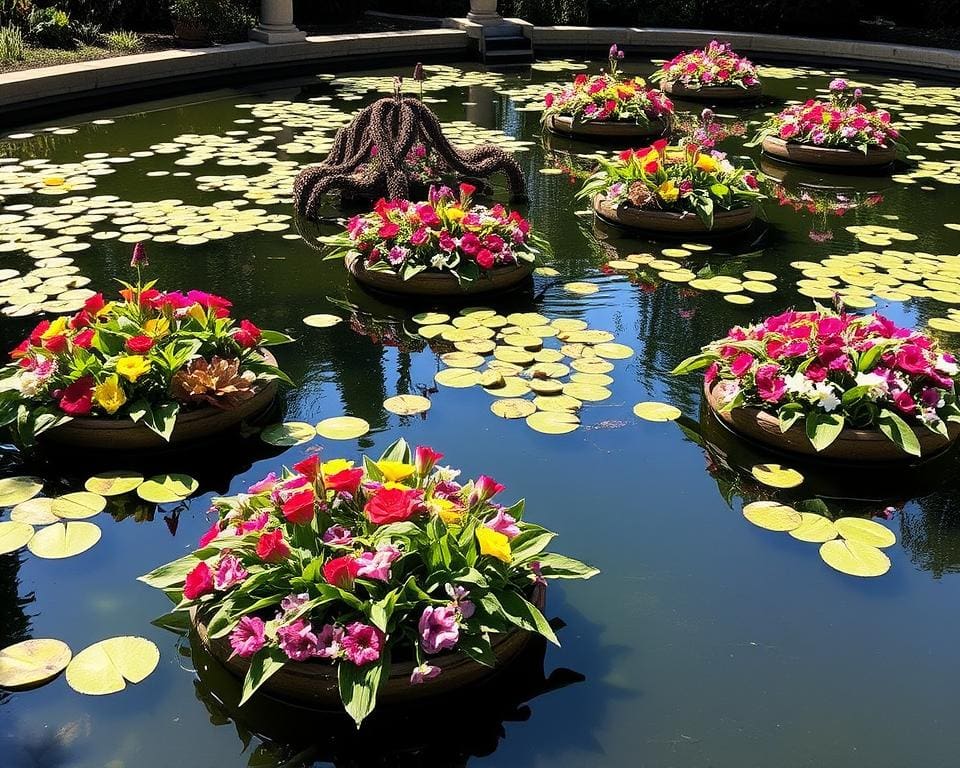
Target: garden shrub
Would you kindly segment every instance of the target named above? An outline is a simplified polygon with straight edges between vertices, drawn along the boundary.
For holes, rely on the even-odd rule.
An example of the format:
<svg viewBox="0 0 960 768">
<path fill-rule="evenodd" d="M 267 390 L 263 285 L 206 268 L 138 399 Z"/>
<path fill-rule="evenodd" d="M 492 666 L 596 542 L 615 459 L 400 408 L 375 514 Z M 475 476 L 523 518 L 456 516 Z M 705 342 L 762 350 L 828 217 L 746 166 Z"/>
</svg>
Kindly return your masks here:
<svg viewBox="0 0 960 768">
<path fill-rule="evenodd" d="M 12 25 L 7 25 L 0 28 L 0 60 L 5 62 L 22 60 L 24 57 L 25 44 L 23 35 L 20 29 Z"/>
<path fill-rule="evenodd" d="M 76 47 L 76 41 L 73 27 L 69 14 L 62 10 L 54 7 L 34 8 L 28 18 L 28 40 L 38 46 L 48 48 L 67 49 Z"/>
</svg>

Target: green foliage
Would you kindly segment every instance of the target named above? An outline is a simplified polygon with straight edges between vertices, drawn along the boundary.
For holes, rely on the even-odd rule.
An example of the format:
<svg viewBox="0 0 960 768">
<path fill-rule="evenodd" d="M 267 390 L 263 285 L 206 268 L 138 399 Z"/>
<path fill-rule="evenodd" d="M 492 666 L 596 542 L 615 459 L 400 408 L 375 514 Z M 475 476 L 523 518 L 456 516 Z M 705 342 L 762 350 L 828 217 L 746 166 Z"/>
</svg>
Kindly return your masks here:
<svg viewBox="0 0 960 768">
<path fill-rule="evenodd" d="M 69 14 L 64 11 L 54 7 L 47 8 L 33 8 L 28 18 L 28 37 L 29 41 L 41 47 L 61 49 L 70 49 L 76 47 L 75 31 Z"/>
<path fill-rule="evenodd" d="M 12 25 L 0 27 L 0 61 L 18 61 L 24 58 L 25 41 L 22 32 L 16 27 Z"/>
<path fill-rule="evenodd" d="M 74 34 L 75 40 L 82 45 L 87 46 L 100 46 L 103 42 L 102 26 L 99 23 L 82 21 L 73 23 Z"/>
<path fill-rule="evenodd" d="M 136 52 L 142 50 L 144 46 L 143 38 L 137 33 L 129 30 L 116 30 L 105 35 L 107 47 L 113 50 L 128 52 Z"/>
</svg>

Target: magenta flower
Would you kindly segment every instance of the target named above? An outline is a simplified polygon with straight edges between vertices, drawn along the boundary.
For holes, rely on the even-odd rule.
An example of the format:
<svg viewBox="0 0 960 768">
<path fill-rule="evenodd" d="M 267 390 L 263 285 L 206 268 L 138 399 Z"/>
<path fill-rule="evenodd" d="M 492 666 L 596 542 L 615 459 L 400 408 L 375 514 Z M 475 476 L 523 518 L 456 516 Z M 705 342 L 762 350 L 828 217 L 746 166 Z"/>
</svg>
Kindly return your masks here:
<svg viewBox="0 0 960 768">
<path fill-rule="evenodd" d="M 247 493 L 254 495 L 273 490 L 278 478 L 274 472 L 270 472 L 267 476 L 258 482 L 252 485 L 248 489 Z"/>
<path fill-rule="evenodd" d="M 461 586 L 448 583 L 445 586 L 445 590 L 452 600 L 452 606 L 459 611 L 461 618 L 465 620 L 471 618 L 475 612 L 475 606 L 472 601 L 466 599 L 469 595 L 469 591 L 465 588 Z"/>
<path fill-rule="evenodd" d="M 232 655 L 242 658 L 249 658 L 263 648 L 265 644 L 265 624 L 259 617 L 243 616 L 230 635 L 230 644 L 233 651 Z"/>
<path fill-rule="evenodd" d="M 319 647 L 316 655 L 321 658 L 331 659 L 335 659 L 341 656 L 343 652 L 343 647 L 342 642 L 344 633 L 342 629 L 333 625 L 327 624 L 322 629 L 318 639 L 318 643 Z"/>
<path fill-rule="evenodd" d="M 148 266 L 149 263 L 144 244 L 141 242 L 137 242 L 134 247 L 132 256 L 130 266 L 135 268 Z"/>
<path fill-rule="evenodd" d="M 323 542 L 330 545 L 338 545 L 349 546 L 353 540 L 353 534 L 351 530 L 341 525 L 333 525 L 325 531 L 321 538 Z"/>
<path fill-rule="evenodd" d="M 221 557 L 214 575 L 214 586 L 217 590 L 225 591 L 245 581 L 249 574 L 243 567 L 239 559 L 235 556 L 231 554 L 223 554 Z"/>
<path fill-rule="evenodd" d="M 421 637 L 421 646 L 426 653 L 433 654 L 453 648 L 459 640 L 459 628 L 457 624 L 455 608 L 448 606 L 429 606 L 424 609 L 418 624 Z"/>
<path fill-rule="evenodd" d="M 357 559 L 360 564 L 357 576 L 383 581 L 389 581 L 391 564 L 402 555 L 401 551 L 391 544 L 380 544 L 374 552 L 362 552 Z"/>
<path fill-rule="evenodd" d="M 292 594 L 287 596 L 282 599 L 281 604 L 282 615 L 288 615 L 302 607 L 309 599 L 309 593 L 301 593 L 299 594 Z"/>
<path fill-rule="evenodd" d="M 414 668 L 409 681 L 411 685 L 418 685 L 423 683 L 440 675 L 442 671 L 440 667 L 431 666 L 425 662 Z"/>
<path fill-rule="evenodd" d="M 427 475 L 438 461 L 443 458 L 443 454 L 438 452 L 427 446 L 417 446 L 415 453 L 415 464 L 417 474 L 422 477 Z"/>
<path fill-rule="evenodd" d="M 512 516 L 502 509 L 499 509 L 494 517 L 484 523 L 484 526 L 504 535 L 511 539 L 519 535 L 520 531 L 516 521 Z"/>
<path fill-rule="evenodd" d="M 313 633 L 311 625 L 301 618 L 292 623 L 281 627 L 277 631 L 277 636 L 281 650 L 293 661 L 304 661 L 319 654 L 319 642 L 317 636 Z"/>
<path fill-rule="evenodd" d="M 498 483 L 492 478 L 482 474 L 474 483 L 474 487 L 469 504 L 471 506 L 478 503 L 482 503 L 488 500 L 504 489 L 503 485 Z"/>
<path fill-rule="evenodd" d="M 380 658 L 384 637 L 380 630 L 375 627 L 357 622 L 355 622 L 347 626 L 341 641 L 345 657 L 356 666 L 362 666 L 376 661 Z"/>
</svg>

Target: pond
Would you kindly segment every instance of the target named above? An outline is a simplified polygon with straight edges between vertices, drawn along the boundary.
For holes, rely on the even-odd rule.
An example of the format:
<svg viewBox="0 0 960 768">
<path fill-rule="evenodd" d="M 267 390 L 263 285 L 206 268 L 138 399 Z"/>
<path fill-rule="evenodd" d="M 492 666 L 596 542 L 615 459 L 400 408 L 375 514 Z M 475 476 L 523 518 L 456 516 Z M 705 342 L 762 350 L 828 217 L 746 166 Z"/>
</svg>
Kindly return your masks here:
<svg viewBox="0 0 960 768">
<path fill-rule="evenodd" d="M 0 557 L 0 648 L 28 637 L 57 637 L 77 650 L 111 635 L 143 635 L 160 646 L 161 665 L 149 679 L 112 697 L 81 697 L 59 679 L 36 691 L 0 694 L 0 764 L 51 768 L 327 765 L 625 766 L 904 766 L 922 754 L 925 767 L 955 765 L 955 640 L 960 634 L 960 460 L 955 452 L 908 473 L 797 465 L 807 480 L 793 491 L 777 492 L 757 484 L 744 469 L 769 458 L 702 419 L 699 376 L 672 377 L 671 368 L 734 325 L 830 296 L 837 282 L 799 262 L 845 261 L 861 274 L 847 302 L 920 327 L 960 302 L 960 283 L 948 265 L 960 262 L 959 87 L 848 70 L 766 67 L 763 103 L 717 110 L 725 123 L 756 121 L 788 100 L 811 98 L 842 74 L 904 125 L 915 163 L 889 176 L 840 176 L 771 166 L 765 219 L 746 236 L 687 254 L 660 254 L 685 242 L 629 237 L 594 222 L 573 197 L 578 185 L 571 172 L 594 146 L 540 135 L 538 111 L 526 108 L 548 83 L 574 74 L 558 66 L 493 74 L 465 64 L 431 69 L 425 96 L 460 142 L 491 136 L 516 154 L 528 176 L 531 202 L 524 212 L 552 243 L 554 276 L 536 276 L 533 291 L 485 303 L 503 312 L 536 311 L 550 318 L 580 318 L 636 352 L 613 362 L 611 397 L 585 405 L 579 430 L 550 436 L 490 413 L 491 396 L 481 389 L 436 387 L 433 375 L 443 366 L 409 318 L 422 309 L 371 297 L 301 237 L 289 200 L 289 182 L 300 166 L 317 161 L 348 114 L 392 88 L 393 69 L 307 77 L 80 115 L 0 137 L 0 269 L 77 266 L 80 286 L 109 293 L 128 272 L 132 242 L 149 238 L 150 275 L 169 288 L 200 289 L 231 297 L 237 314 L 297 337 L 275 354 L 298 385 L 285 393 L 277 419 L 313 422 L 343 413 L 368 420 L 373 430 L 358 440 L 274 449 L 253 437 L 200 453 L 167 456 L 165 466 L 201 479 L 200 492 L 183 504 L 159 508 L 119 499 L 98 518 L 104 537 L 90 552 L 62 561 L 41 560 L 24 551 Z M 399 437 L 437 448 L 469 474 L 489 473 L 559 537 L 559 550 L 602 568 L 596 580 L 551 585 L 548 614 L 562 618 L 561 647 L 547 650 L 542 679 L 443 721 L 399 720 L 405 739 L 372 743 L 309 713 L 262 704 L 237 713 L 229 684 L 182 638 L 150 623 L 169 609 L 163 595 L 134 580 L 139 574 L 188 552 L 206 528 L 211 497 L 237 491 L 322 444 L 328 456 L 378 453 Z M 896 534 L 890 572 L 876 579 L 856 579 L 827 568 L 813 545 L 752 526 L 740 513 L 743 503 L 766 498 L 820 502 L 832 515 L 874 516 Z M 735 291 L 755 301 L 734 305 L 722 293 L 661 279 L 649 262 L 628 277 L 603 266 L 637 252 L 738 278 L 746 270 L 767 272 L 766 287 Z M 90 472 L 81 451 L 37 467 L 3 452 L 2 474 L 42 473 L 51 492 L 79 489 Z M 399 417 L 383 409 L 384 398 L 404 392 L 429 394 L 433 407 L 421 416 Z M 0 346 L 13 348 L 37 320 L 29 306 L 0 319 Z M 640 421 L 631 408 L 645 399 L 674 403 L 685 414 L 676 424 Z M 890 269 L 936 279 L 903 297 L 880 274 Z M 306 327 L 302 317 L 333 313 L 349 321 L 324 329 Z M 721 148 L 760 160 L 733 136 Z M 599 290 L 581 295 L 563 288 L 569 282 L 587 282 Z"/>
</svg>

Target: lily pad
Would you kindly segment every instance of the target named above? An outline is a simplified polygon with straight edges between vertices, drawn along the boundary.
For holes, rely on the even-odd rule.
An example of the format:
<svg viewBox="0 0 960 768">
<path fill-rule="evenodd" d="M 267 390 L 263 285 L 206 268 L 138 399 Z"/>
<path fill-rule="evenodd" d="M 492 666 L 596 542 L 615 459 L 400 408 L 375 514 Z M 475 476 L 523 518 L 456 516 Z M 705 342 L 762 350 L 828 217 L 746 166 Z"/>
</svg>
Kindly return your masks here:
<svg viewBox="0 0 960 768">
<path fill-rule="evenodd" d="M 569 433 L 577 429 L 580 424 L 579 418 L 573 413 L 562 411 L 539 411 L 526 417 L 526 423 L 532 429 L 541 433 L 557 435 Z"/>
<path fill-rule="evenodd" d="M 128 636 L 111 638 L 92 645 L 77 654 L 66 668 L 66 681 L 73 690 L 86 695 L 106 695 L 124 690 L 127 682 L 134 684 L 141 682 L 155 670 L 159 662 L 160 654 L 155 644 L 145 638 Z"/>
<path fill-rule="evenodd" d="M 598 357 L 579 357 L 572 360 L 570 364 L 575 371 L 590 374 L 605 374 L 613 370 L 615 366 L 606 360 Z"/>
<path fill-rule="evenodd" d="M 344 320 L 340 317 L 335 315 L 319 313 L 307 316 L 303 320 L 304 324 L 311 327 L 318 328 L 327 328 L 335 326 Z"/>
<path fill-rule="evenodd" d="M 59 640 L 53 639 L 36 638 L 24 641 L 0 650 L 0 687 L 11 689 L 23 689 L 36 687 L 44 684 L 55 678 L 67 667 L 72 657 L 72 652 L 67 644 Z"/>
<path fill-rule="evenodd" d="M 70 493 L 54 499 L 52 507 L 53 514 L 62 519 L 71 520 L 81 520 L 96 516 L 106 507 L 106 499 L 101 495 L 86 491 Z"/>
<path fill-rule="evenodd" d="M 663 422 L 676 420 L 680 416 L 682 412 L 674 406 L 669 404 L 651 401 L 637 403 L 634 407 L 633 411 L 635 415 L 642 419 L 655 422 Z"/>
<path fill-rule="evenodd" d="M 790 531 L 800 527 L 803 521 L 800 513 L 791 507 L 772 501 L 757 501 L 743 506 L 743 515 L 753 524 L 765 529 L 775 531 Z"/>
<path fill-rule="evenodd" d="M 633 356 L 634 350 L 630 347 L 626 345 L 617 343 L 602 343 L 596 345 L 592 348 L 596 356 L 607 359 L 625 359 Z"/>
<path fill-rule="evenodd" d="M 38 495 L 42 489 L 43 483 L 38 478 L 26 476 L 17 476 L 0 479 L 0 507 L 13 507 Z"/>
<path fill-rule="evenodd" d="M 94 546 L 101 538 L 101 529 L 93 523 L 76 521 L 70 521 L 65 523 L 59 522 L 43 528 L 35 533 L 28 545 L 29 550 L 36 556 L 45 559 L 62 559 L 79 555 Z"/>
<path fill-rule="evenodd" d="M 434 379 L 439 385 L 455 388 L 467 388 L 478 384 L 481 378 L 481 374 L 477 371 L 471 368 L 460 368 L 454 367 L 439 371 L 435 374 Z"/>
<path fill-rule="evenodd" d="M 114 470 L 96 475 L 88 478 L 84 485 L 87 491 L 107 497 L 122 495 L 134 491 L 144 482 L 144 478 L 141 474 L 127 470 Z"/>
<path fill-rule="evenodd" d="M 16 506 L 11 512 L 10 517 L 11 521 L 26 523 L 35 526 L 43 526 L 58 522 L 59 518 L 52 513 L 53 498 L 35 497 Z"/>
<path fill-rule="evenodd" d="M 0 555 L 6 554 L 17 550 L 27 545 L 34 536 L 34 528 L 29 524 L 25 522 L 15 521 L 8 521 L 0 522 Z"/>
<path fill-rule="evenodd" d="M 754 478 L 765 485 L 776 488 L 787 489 L 796 487 L 803 483 L 804 477 L 800 472 L 777 464 L 769 463 L 753 466 L 750 471 Z"/>
<path fill-rule="evenodd" d="M 397 415 L 412 415 L 425 412 L 431 408 L 431 401 L 427 398 L 422 396 L 409 394 L 401 394 L 386 399 L 383 404 L 385 409 Z"/>
<path fill-rule="evenodd" d="M 584 401 L 596 402 L 604 400 L 610 397 L 612 393 L 608 388 L 599 385 L 576 382 L 572 382 L 563 387 L 563 394 Z"/>
<path fill-rule="evenodd" d="M 315 430 L 320 437 L 333 440 L 350 440 L 358 438 L 370 432 L 370 424 L 365 420 L 357 417 L 345 416 L 325 418 L 317 424 Z"/>
<path fill-rule="evenodd" d="M 412 319 L 417 325 L 435 325 L 447 323 L 451 320 L 450 316 L 446 314 L 435 312 L 425 312 L 413 316 Z"/>
<path fill-rule="evenodd" d="M 505 419 L 516 419 L 525 418 L 535 413 L 537 409 L 533 402 L 524 399 L 512 398 L 504 398 L 497 400 L 491 404 L 490 408 L 493 413 L 498 416 Z"/>
<path fill-rule="evenodd" d="M 444 364 L 452 368 L 463 368 L 468 369 L 478 367 L 484 363 L 485 359 L 482 355 L 470 352 L 455 351 L 441 355 L 441 359 Z M 468 342 L 459 342 L 462 343 L 470 343 Z"/>
<path fill-rule="evenodd" d="M 878 548 L 855 540 L 836 539 L 823 543 L 820 548 L 820 554 L 823 560 L 831 567 L 845 574 L 861 577 L 874 577 L 882 575 L 888 571 L 891 565 L 889 558 Z"/>
<path fill-rule="evenodd" d="M 260 436 L 263 441 L 272 445 L 286 447 L 298 445 L 308 442 L 316 437 L 317 433 L 315 426 L 304 422 L 287 422 L 269 426 L 263 429 Z"/>
<path fill-rule="evenodd" d="M 138 487 L 137 492 L 138 496 L 145 501 L 157 504 L 172 503 L 181 501 L 187 498 L 195 492 L 199 486 L 198 480 L 184 474 L 164 474 L 151 477 Z"/>
<path fill-rule="evenodd" d="M 860 518 L 845 517 L 837 520 L 835 526 L 840 536 L 847 541 L 855 541 L 878 548 L 883 548 L 891 546 L 896 543 L 896 536 L 891 530 L 874 521 Z"/>
<path fill-rule="evenodd" d="M 801 541 L 816 543 L 821 543 L 836 539 L 838 532 L 835 524 L 827 518 L 815 513 L 801 512 L 802 521 L 800 526 L 789 531 L 790 536 Z"/>
<path fill-rule="evenodd" d="M 567 292 L 582 296 L 595 294 L 600 290 L 595 284 L 584 282 L 575 282 L 564 283 L 563 287 Z"/>
</svg>

